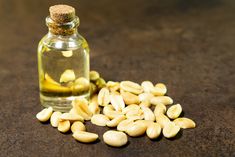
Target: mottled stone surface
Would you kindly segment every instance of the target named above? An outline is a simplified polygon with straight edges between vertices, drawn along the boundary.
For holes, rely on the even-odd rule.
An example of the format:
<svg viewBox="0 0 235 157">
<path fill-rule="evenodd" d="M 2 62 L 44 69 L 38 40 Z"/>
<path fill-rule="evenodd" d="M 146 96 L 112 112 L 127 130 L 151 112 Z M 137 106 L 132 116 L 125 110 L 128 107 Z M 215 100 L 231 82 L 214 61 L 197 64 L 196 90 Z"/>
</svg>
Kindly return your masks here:
<svg viewBox="0 0 235 157">
<path fill-rule="evenodd" d="M 228 157 L 235 156 L 235 39 L 235 1 L 231 0 L 134 0 L 117 1 L 105 0 L 94 1 L 90 0 L 70 1 L 63 1 L 63 3 L 69 4 L 75 7 L 81 20 L 80 33 L 88 40 L 91 50 L 91 69 L 97 70 L 108 80 L 131 80 L 139 82 L 146 80 L 150 80 L 154 82 L 164 82 L 168 87 L 168 94 L 178 103 L 182 105 L 185 116 L 194 119 L 197 123 L 197 129 L 185 130 L 174 140 L 168 140 L 162 137 L 155 141 L 151 141 L 147 137 L 135 138 L 129 138 L 129 144 L 123 148 L 113 148 L 106 146 L 102 140 L 94 144 L 82 144 L 75 141 L 70 134 L 62 134 L 48 124 L 41 124 L 36 120 L 35 115 L 42 108 L 39 103 L 38 90 L 37 59 L 36 49 L 39 40 L 48 31 L 43 20 L 48 14 L 48 6 L 62 2 L 60 1 L 0 0 L 1 27 L 0 32 L 0 79 L 1 83 L 0 94 L 0 120 L 0 157 L 13 157 L 20 156 L 24 157 L 65 156 L 90 157 L 123 157 L 132 156 L 136 157 L 169 156 L 198 156 L 213 157 L 224 156 Z M 99 133 L 100 139 L 107 128 L 95 126 L 88 123 L 88 131 Z"/>
</svg>

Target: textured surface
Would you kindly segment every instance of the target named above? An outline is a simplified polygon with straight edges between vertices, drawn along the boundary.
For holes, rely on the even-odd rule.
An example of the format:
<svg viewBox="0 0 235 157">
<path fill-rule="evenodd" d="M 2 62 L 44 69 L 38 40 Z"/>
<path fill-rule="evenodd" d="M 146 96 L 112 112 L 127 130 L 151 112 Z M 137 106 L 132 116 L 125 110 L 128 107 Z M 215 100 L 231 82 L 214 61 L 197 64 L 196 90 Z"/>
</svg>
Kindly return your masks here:
<svg viewBox="0 0 235 157">
<path fill-rule="evenodd" d="M 214 156 L 235 156 L 235 124 L 234 120 L 235 110 L 235 24 L 234 16 L 235 12 L 235 1 L 221 0 L 136 0 L 120 1 L 100 0 L 95 2 L 91 0 L 69 1 L 61 1 L 75 7 L 81 20 L 80 32 L 89 42 L 91 49 L 91 69 L 97 70 L 108 80 L 131 80 L 139 82 L 146 80 L 150 80 L 154 82 L 164 82 L 168 88 L 168 93 L 176 102 L 181 104 L 186 116 L 195 120 L 198 125 L 196 129 L 184 130 L 180 136 L 173 140 L 168 140 L 162 137 L 155 141 L 151 141 L 147 137 L 135 138 L 129 138 L 129 144 L 123 148 L 112 148 L 105 145 L 102 140 L 94 144 L 82 144 L 75 141 L 70 134 L 62 134 L 48 124 L 41 124 L 36 120 L 35 114 L 43 108 L 39 105 L 38 92 L 37 59 L 36 50 L 38 41 L 48 31 L 43 20 L 48 14 L 48 7 L 59 2 L 43 0 L 38 1 L 26 0 L 19 1 L 15 0 L 8 1 L 0 0 L 1 27 L 0 32 L 0 79 L 1 83 L 0 94 L 0 120 L 0 153 L 1 157 L 14 157 L 18 156 L 27 157 L 57 156 L 104 157 L 119 157 L 133 156 L 137 157 L 166 156 Z M 88 130 L 99 133 L 100 137 L 107 128 L 103 127 L 98 127 L 88 124 Z"/>
</svg>

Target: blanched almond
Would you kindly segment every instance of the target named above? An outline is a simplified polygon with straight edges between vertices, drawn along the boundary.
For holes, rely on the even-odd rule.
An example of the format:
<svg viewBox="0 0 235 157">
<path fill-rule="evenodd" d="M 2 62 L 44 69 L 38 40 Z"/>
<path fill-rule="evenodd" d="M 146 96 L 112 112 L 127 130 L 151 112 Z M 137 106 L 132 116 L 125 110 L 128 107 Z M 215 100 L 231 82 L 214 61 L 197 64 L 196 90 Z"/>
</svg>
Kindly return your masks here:
<svg viewBox="0 0 235 157">
<path fill-rule="evenodd" d="M 130 104 L 132 105 L 129 105 L 122 110 L 122 113 L 126 114 L 128 112 L 132 110 L 139 110 L 140 108 L 140 106 L 135 104 Z"/>
<path fill-rule="evenodd" d="M 93 95 L 91 99 L 90 100 L 88 108 L 92 113 L 93 114 L 99 114 L 100 112 L 100 108 L 98 104 L 98 96 L 97 95 Z"/>
<path fill-rule="evenodd" d="M 171 138 L 177 135 L 177 134 L 180 130 L 180 127 L 176 125 L 174 124 L 176 123 L 171 122 L 170 123 L 166 123 L 168 124 L 163 128 L 163 133 L 164 137 L 169 138 Z"/>
<path fill-rule="evenodd" d="M 90 95 L 92 95 L 96 93 L 98 89 L 98 87 L 94 84 L 96 83 L 90 82 Z"/>
<path fill-rule="evenodd" d="M 77 114 L 65 113 L 63 113 L 60 117 L 61 120 L 67 120 L 72 122 L 77 121 L 82 121 L 83 123 L 84 119 L 84 118 Z"/>
<path fill-rule="evenodd" d="M 112 91 L 111 90 L 110 95 L 119 95 L 121 94 L 117 91 Z"/>
<path fill-rule="evenodd" d="M 83 77 L 81 77 L 77 78 L 74 82 L 74 88 L 73 86 L 74 90 L 78 91 L 82 91 L 80 92 L 84 91 L 88 91 L 90 86 L 90 84 L 89 80 Z"/>
<path fill-rule="evenodd" d="M 73 56 L 73 51 L 69 50 L 67 51 L 61 51 L 62 55 L 65 57 L 69 57 Z"/>
<path fill-rule="evenodd" d="M 134 109 L 134 108 L 130 110 L 126 113 L 126 117 L 127 116 L 139 115 L 143 114 L 143 112 L 141 108 L 138 108 Z"/>
<path fill-rule="evenodd" d="M 120 88 L 120 83 L 118 82 L 109 81 L 106 83 L 106 87 L 108 87 L 108 88 L 111 92 L 118 91 Z"/>
<path fill-rule="evenodd" d="M 144 119 L 144 115 L 143 114 L 139 115 L 131 116 L 127 117 L 128 119 L 136 121 L 134 120 L 143 120 Z"/>
<path fill-rule="evenodd" d="M 124 133 L 120 131 L 116 131 L 110 130 L 111 131 L 106 131 L 103 135 L 103 139 L 105 143 L 111 146 L 116 147 L 120 147 L 126 144 L 128 140 L 127 135 Z"/>
<path fill-rule="evenodd" d="M 115 127 L 122 121 L 126 119 L 127 118 L 123 115 L 119 115 L 121 116 L 118 116 L 110 121 L 109 121 L 105 124 L 109 127 Z"/>
<path fill-rule="evenodd" d="M 139 119 L 143 119 L 144 117 L 143 111 L 140 109 L 134 109 L 132 110 L 131 110 L 126 113 L 126 117 L 129 119 L 135 120 Z"/>
<path fill-rule="evenodd" d="M 150 93 L 151 89 L 155 87 L 154 86 L 152 82 L 148 81 L 143 81 L 141 84 L 142 87 L 145 93 Z"/>
<path fill-rule="evenodd" d="M 159 136 L 161 133 L 161 126 L 157 123 L 151 123 L 147 128 L 146 132 L 147 136 L 151 139 L 156 139 L 158 136 L 159 138 Z"/>
<path fill-rule="evenodd" d="M 147 127 L 148 127 L 153 123 L 155 122 L 148 120 L 138 120 L 134 122 L 136 123 L 140 123 L 146 126 Z"/>
<path fill-rule="evenodd" d="M 123 99 L 121 95 L 110 95 L 110 97 L 111 103 L 115 110 L 118 111 L 123 111 L 121 110 L 125 108 L 125 104 Z"/>
<path fill-rule="evenodd" d="M 143 88 L 138 84 L 131 81 L 122 81 L 120 84 L 120 88 L 125 91 L 130 92 L 134 94 L 138 94 L 137 95 L 142 93 L 143 92 Z"/>
<path fill-rule="evenodd" d="M 150 93 L 142 93 L 140 94 L 139 95 L 139 99 L 141 102 L 145 101 L 149 101 L 149 103 L 152 97 L 153 99 L 154 95 Z"/>
<path fill-rule="evenodd" d="M 167 116 L 172 119 L 175 119 L 179 117 L 182 111 L 182 108 L 180 104 L 178 104 L 171 106 L 167 111 Z"/>
<path fill-rule="evenodd" d="M 160 114 L 165 114 L 166 110 L 166 106 L 164 104 L 160 103 L 158 104 L 157 104 L 154 110 L 154 114 L 156 117 Z"/>
<path fill-rule="evenodd" d="M 139 97 L 136 95 L 129 92 L 121 92 L 121 94 L 126 105 L 135 104 L 139 104 L 140 102 Z"/>
<path fill-rule="evenodd" d="M 81 116 L 86 120 L 90 120 L 91 116 L 92 116 L 92 112 L 90 111 L 88 106 L 88 102 L 87 100 L 83 98 L 81 98 L 74 100 L 72 103 L 72 105 L 77 114 Z"/>
<path fill-rule="evenodd" d="M 44 122 L 45 122 L 49 120 L 52 114 L 53 110 L 53 108 L 51 107 L 47 108 L 46 108 L 41 111 L 38 113 L 37 113 L 36 117 L 39 121 Z"/>
<path fill-rule="evenodd" d="M 173 103 L 172 97 L 171 99 L 169 96 L 156 96 L 158 97 L 154 97 L 150 100 L 151 104 L 156 105 L 160 103 L 164 104 L 165 105 L 169 105 Z"/>
<path fill-rule="evenodd" d="M 139 105 L 140 107 L 143 106 L 150 108 L 151 106 L 151 105 L 150 101 L 142 101 Z"/>
<path fill-rule="evenodd" d="M 135 137 L 140 136 L 144 134 L 147 128 L 146 125 L 144 125 L 140 123 L 134 123 L 132 124 L 127 128 L 126 133 L 130 136 Z"/>
<path fill-rule="evenodd" d="M 101 106 L 107 106 L 108 105 L 110 101 L 110 97 L 109 90 L 107 88 L 103 88 L 99 91 L 98 98 L 98 104 Z"/>
<path fill-rule="evenodd" d="M 102 114 L 95 114 L 97 115 L 93 115 L 91 119 L 91 123 L 99 126 L 106 126 L 106 124 L 109 120 L 110 119 L 106 116 Z"/>
<path fill-rule="evenodd" d="M 114 107 L 112 105 L 108 105 L 104 107 L 103 110 L 104 115 L 106 113 L 104 112 L 111 111 L 115 111 Z"/>
<path fill-rule="evenodd" d="M 88 107 L 90 111 L 91 111 L 93 115 L 95 114 L 99 114 L 100 112 L 100 106 L 99 108 L 98 104 L 94 103 L 90 103 Z"/>
<path fill-rule="evenodd" d="M 106 86 L 106 81 L 102 78 L 98 78 L 95 83 L 99 90 L 104 87 Z"/>
<path fill-rule="evenodd" d="M 157 83 L 155 86 L 155 87 L 160 88 L 165 90 L 165 95 L 167 91 L 167 88 L 165 84 L 161 83 Z"/>
<path fill-rule="evenodd" d="M 155 121 L 155 116 L 151 109 L 147 107 L 143 106 L 141 106 L 142 111 L 143 111 L 145 121 L 146 120 Z"/>
<path fill-rule="evenodd" d="M 71 131 L 74 133 L 76 131 L 86 131 L 85 125 L 81 122 L 79 121 L 77 121 L 73 123 L 71 127 Z"/>
<path fill-rule="evenodd" d="M 131 126 L 134 121 L 130 119 L 127 119 L 122 121 L 118 124 L 117 129 L 117 130 L 121 131 L 125 131 L 129 128 L 130 124 Z"/>
<path fill-rule="evenodd" d="M 113 119 L 118 116 L 123 115 L 123 113 L 119 111 L 115 111 L 112 105 L 108 105 L 104 107 L 103 110 L 103 114 L 107 116 L 109 119 Z"/>
<path fill-rule="evenodd" d="M 160 83 L 156 84 L 154 88 L 151 89 L 151 93 L 156 96 L 162 96 L 166 94 L 167 90 L 166 86 L 164 84 Z"/>
<path fill-rule="evenodd" d="M 167 116 L 163 114 L 160 114 L 156 116 L 156 120 L 159 125 L 160 123 L 161 128 L 164 128 L 167 124 L 171 122 Z"/>
<path fill-rule="evenodd" d="M 103 115 L 105 115 L 110 119 L 112 120 L 113 119 L 119 116 L 123 115 L 124 114 L 119 111 L 108 111 L 104 113 L 106 114 Z"/>
<path fill-rule="evenodd" d="M 173 121 L 175 124 L 181 128 L 185 129 L 188 128 L 195 128 L 196 127 L 196 123 L 192 120 L 188 118 L 182 117 L 184 118 L 178 118 Z"/>
<path fill-rule="evenodd" d="M 98 72 L 93 70 L 94 71 L 90 71 L 89 76 L 90 76 L 90 80 L 93 81 L 95 81 L 99 79 L 100 77 L 99 73 Z"/>
<path fill-rule="evenodd" d="M 80 142 L 86 143 L 90 143 L 96 141 L 98 139 L 98 135 L 97 134 L 83 131 L 75 131 L 72 136 L 77 140 Z"/>
<path fill-rule="evenodd" d="M 58 112 L 55 112 L 51 115 L 50 120 L 51 125 L 54 127 L 58 127 L 58 124 L 60 120 L 60 115 L 61 117 L 62 113 L 57 111 Z"/>
<path fill-rule="evenodd" d="M 76 77 L 74 71 L 72 69 L 69 69 L 65 70 L 62 74 L 60 78 L 60 82 L 66 82 L 64 83 L 75 80 Z"/>
<path fill-rule="evenodd" d="M 59 121 L 58 126 L 58 130 L 63 133 L 67 132 L 68 130 L 69 132 L 70 126 L 70 121 L 66 120 L 64 121 Z"/>
</svg>

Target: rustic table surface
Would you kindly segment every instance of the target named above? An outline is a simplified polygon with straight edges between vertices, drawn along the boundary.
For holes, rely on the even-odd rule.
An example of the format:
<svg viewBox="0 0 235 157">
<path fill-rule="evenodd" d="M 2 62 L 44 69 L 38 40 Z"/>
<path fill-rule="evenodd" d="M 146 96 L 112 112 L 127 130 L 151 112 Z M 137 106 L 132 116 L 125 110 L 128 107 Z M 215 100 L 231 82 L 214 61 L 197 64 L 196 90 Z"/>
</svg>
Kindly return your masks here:
<svg viewBox="0 0 235 157">
<path fill-rule="evenodd" d="M 168 88 L 168 95 L 183 106 L 184 115 L 195 120 L 197 124 L 196 129 L 183 130 L 176 138 L 171 140 L 161 137 L 153 142 L 145 136 L 140 138 L 129 138 L 129 144 L 122 148 L 113 148 L 105 145 L 102 139 L 102 134 L 109 128 L 96 126 L 86 123 L 89 131 L 98 133 L 101 140 L 94 144 L 82 144 L 74 140 L 70 134 L 62 134 L 48 124 L 42 124 L 34 117 L 42 108 L 39 102 L 37 63 L 37 55 L 36 51 L 38 42 L 47 31 L 44 20 L 48 13 L 48 9 L 50 5 L 61 3 L 61 1 L 0 0 L 1 27 L 0 32 L 0 79 L 1 83 L 0 94 L 1 105 L 0 110 L 0 157 L 14 157 L 18 156 L 27 157 L 62 156 L 97 157 L 123 157 L 132 156 L 136 157 L 167 156 L 218 156 L 235 156 L 235 39 L 235 1 L 231 0 L 173 0 L 134 0 L 118 1 L 104 0 L 94 1 L 90 0 L 70 1 L 63 1 L 63 3 L 69 4 L 75 7 L 81 20 L 79 31 L 88 41 L 91 49 L 91 68 L 100 72 L 106 80 L 132 80 L 140 83 L 144 80 L 150 80 L 154 82 L 164 82 Z"/>
</svg>

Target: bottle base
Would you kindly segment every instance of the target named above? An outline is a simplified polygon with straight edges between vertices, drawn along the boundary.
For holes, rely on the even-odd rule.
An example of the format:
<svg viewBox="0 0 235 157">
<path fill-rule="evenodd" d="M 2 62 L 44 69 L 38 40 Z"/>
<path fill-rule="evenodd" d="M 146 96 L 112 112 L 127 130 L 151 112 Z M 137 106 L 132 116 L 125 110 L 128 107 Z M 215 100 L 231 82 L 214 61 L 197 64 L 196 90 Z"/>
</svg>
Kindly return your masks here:
<svg viewBox="0 0 235 157">
<path fill-rule="evenodd" d="M 85 98 L 85 99 L 89 100 L 89 93 L 86 94 L 78 96 L 62 97 L 49 97 L 42 94 L 40 94 L 40 97 L 41 105 L 45 107 L 52 107 L 54 111 L 67 112 L 72 108 L 72 104 L 71 106 L 73 100 L 81 98 Z"/>
</svg>

